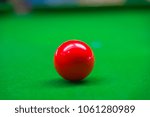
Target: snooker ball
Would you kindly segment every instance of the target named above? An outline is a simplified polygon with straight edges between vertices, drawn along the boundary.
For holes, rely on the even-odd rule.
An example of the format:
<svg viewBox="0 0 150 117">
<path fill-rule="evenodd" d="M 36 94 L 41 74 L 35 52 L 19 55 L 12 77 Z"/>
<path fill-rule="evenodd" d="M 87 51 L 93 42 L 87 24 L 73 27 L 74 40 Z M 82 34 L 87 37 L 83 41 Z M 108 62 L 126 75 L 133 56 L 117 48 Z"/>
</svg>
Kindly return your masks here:
<svg viewBox="0 0 150 117">
<path fill-rule="evenodd" d="M 84 42 L 77 40 L 69 40 L 60 45 L 57 49 L 54 56 L 54 65 L 56 69 L 56 70 L 60 76 L 61 76 L 65 79 L 71 81 L 79 81 L 83 79 L 89 75 L 93 68 L 94 64 L 94 55 L 91 48 Z"/>
</svg>

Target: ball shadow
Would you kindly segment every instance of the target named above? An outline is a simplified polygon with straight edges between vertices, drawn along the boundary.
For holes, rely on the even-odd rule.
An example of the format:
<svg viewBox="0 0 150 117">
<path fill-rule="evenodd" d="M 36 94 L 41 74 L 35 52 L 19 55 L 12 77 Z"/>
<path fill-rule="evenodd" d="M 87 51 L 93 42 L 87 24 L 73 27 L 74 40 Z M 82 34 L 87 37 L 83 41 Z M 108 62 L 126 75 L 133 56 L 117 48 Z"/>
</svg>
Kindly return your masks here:
<svg viewBox="0 0 150 117">
<path fill-rule="evenodd" d="M 80 81 L 72 82 L 74 81 L 69 81 L 59 78 L 54 79 L 50 80 L 44 82 L 44 86 L 51 88 L 66 88 L 71 87 L 86 86 L 91 86 L 100 85 L 103 81 L 105 79 L 101 78 L 94 77 L 90 77 L 88 78 Z"/>
</svg>

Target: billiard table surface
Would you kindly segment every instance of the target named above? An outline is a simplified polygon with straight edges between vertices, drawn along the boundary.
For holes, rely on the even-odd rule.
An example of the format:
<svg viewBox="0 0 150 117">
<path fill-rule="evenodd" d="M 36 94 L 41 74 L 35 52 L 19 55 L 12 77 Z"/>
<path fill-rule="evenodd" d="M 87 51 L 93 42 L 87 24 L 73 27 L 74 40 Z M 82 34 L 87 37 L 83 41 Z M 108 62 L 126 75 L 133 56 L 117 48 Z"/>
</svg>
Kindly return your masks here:
<svg viewBox="0 0 150 117">
<path fill-rule="evenodd" d="M 150 100 L 150 8 L 146 7 L 125 8 L 119 7 L 113 7 L 109 8 L 105 8 L 95 8 L 63 9 L 55 10 L 57 9 L 43 10 L 36 10 L 31 12 L 30 14 L 22 15 L 11 13 L 1 13 L 0 16 L 0 99 L 3 100 L 71 100 L 80 100 Z M 63 42 L 72 39 L 77 39 L 86 42 L 93 50 L 95 57 L 95 64 L 92 73 L 83 81 L 74 83 L 66 81 L 59 76 L 54 67 L 53 58 L 54 58 L 54 54 L 58 46 Z"/>
</svg>

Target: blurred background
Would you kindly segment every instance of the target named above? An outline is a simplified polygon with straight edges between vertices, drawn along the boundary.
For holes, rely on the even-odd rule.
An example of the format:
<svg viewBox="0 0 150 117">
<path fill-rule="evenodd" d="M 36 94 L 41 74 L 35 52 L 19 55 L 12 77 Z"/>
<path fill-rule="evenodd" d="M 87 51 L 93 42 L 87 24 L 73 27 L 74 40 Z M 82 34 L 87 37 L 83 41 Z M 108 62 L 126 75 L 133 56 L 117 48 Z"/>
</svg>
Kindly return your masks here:
<svg viewBox="0 0 150 117">
<path fill-rule="evenodd" d="M 150 0 L 0 0 L 0 9 L 3 10 L 13 10 L 17 13 L 22 14 L 28 13 L 32 10 L 42 8 L 42 9 L 47 8 L 69 8 L 86 7 L 96 7 L 113 6 L 149 6 L 150 4 Z"/>
</svg>

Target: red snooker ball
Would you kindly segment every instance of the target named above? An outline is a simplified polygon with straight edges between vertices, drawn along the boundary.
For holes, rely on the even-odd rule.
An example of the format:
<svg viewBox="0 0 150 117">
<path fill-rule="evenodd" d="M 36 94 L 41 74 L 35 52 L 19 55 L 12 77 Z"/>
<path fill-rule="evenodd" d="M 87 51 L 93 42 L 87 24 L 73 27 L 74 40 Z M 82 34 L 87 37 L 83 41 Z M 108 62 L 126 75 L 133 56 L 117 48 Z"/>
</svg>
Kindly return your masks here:
<svg viewBox="0 0 150 117">
<path fill-rule="evenodd" d="M 94 55 L 90 47 L 85 43 L 81 41 L 77 40 L 70 40 L 66 42 L 65 42 L 58 47 L 54 56 L 54 64 L 56 69 L 60 76 L 62 76 L 64 79 L 72 81 L 78 81 L 83 79 L 89 75 L 93 68 L 94 64 Z"/>
</svg>

